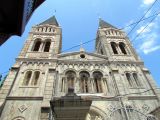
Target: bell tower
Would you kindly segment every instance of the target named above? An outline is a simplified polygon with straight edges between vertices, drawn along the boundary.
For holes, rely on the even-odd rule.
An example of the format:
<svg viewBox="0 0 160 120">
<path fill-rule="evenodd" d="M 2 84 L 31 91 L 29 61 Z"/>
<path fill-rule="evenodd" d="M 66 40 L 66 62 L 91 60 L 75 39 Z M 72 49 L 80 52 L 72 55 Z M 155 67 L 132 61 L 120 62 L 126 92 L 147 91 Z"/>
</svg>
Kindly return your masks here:
<svg viewBox="0 0 160 120">
<path fill-rule="evenodd" d="M 19 58 L 50 58 L 59 53 L 60 53 L 61 49 L 62 35 L 62 31 L 55 17 L 56 16 L 54 16 L 37 25 L 32 27 L 31 32 L 30 31 L 29 36 L 19 56 Z"/>
<path fill-rule="evenodd" d="M 130 42 L 129 39 L 123 31 L 115 27 L 101 19 L 99 21 L 99 27 L 97 32 L 96 43 L 96 52 L 100 54 L 108 56 L 109 59 L 115 59 L 115 58 L 119 60 L 124 60 L 122 59 L 131 60 L 137 60 L 139 59 Z"/>
</svg>

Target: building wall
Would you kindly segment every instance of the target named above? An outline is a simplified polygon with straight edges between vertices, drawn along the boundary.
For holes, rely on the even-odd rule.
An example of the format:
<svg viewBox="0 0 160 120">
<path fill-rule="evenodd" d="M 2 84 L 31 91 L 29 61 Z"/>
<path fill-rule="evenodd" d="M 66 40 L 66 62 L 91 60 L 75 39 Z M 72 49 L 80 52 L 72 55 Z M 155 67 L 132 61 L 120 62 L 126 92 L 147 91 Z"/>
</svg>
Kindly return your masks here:
<svg viewBox="0 0 160 120">
<path fill-rule="evenodd" d="M 124 32 L 111 28 L 103 29 L 99 28 L 97 33 L 96 48 L 96 53 L 90 53 L 83 51 L 76 52 L 70 53 L 60 54 L 62 42 L 61 44 L 62 35 L 60 26 L 51 25 L 38 25 L 33 27 L 26 42 L 15 63 L 10 71 L 8 76 L 5 81 L 0 92 L 0 105 L 2 112 L 0 118 L 2 120 L 34 120 L 48 120 L 50 113 L 50 100 L 53 98 L 59 98 L 65 95 L 68 91 L 68 83 L 66 75 L 67 71 L 73 71 L 76 75 L 74 82 L 74 87 L 75 93 L 85 99 L 89 99 L 93 100 L 92 105 L 89 112 L 87 120 L 95 120 L 97 119 L 104 120 L 111 116 L 112 113 L 120 108 L 123 108 L 127 106 L 130 106 L 136 110 L 146 115 L 155 109 L 159 106 L 160 91 L 156 89 L 157 87 L 149 71 L 145 67 L 143 63 L 140 59 L 126 36 Z M 32 85 L 31 82 L 27 85 L 23 85 L 27 71 L 31 71 L 33 73 L 38 70 L 40 73 L 38 81 L 36 85 Z M 81 81 L 80 74 L 83 70 L 89 73 L 88 82 L 88 92 L 84 94 L 81 90 Z M 119 54 L 114 54 L 110 43 L 115 41 L 118 45 L 120 41 L 121 42 L 125 42 L 127 54 L 122 54 L 119 48 Z M 93 72 L 98 71 L 102 74 L 101 82 L 102 92 L 96 92 L 94 87 L 95 87 Z M 131 74 L 136 73 L 141 86 L 132 85 L 131 87 L 126 77 L 126 72 Z M 33 48 L 37 39 L 39 39 L 42 43 L 39 51 L 33 51 Z M 50 39 L 51 43 L 50 48 L 48 52 L 43 51 L 44 46 L 47 39 Z M 51 28 L 56 30 L 51 31 L 46 28 Z M 85 58 L 81 58 L 81 54 L 85 56 Z M 117 117 L 121 114 L 117 112 Z M 113 32 L 107 32 L 111 30 Z"/>
</svg>

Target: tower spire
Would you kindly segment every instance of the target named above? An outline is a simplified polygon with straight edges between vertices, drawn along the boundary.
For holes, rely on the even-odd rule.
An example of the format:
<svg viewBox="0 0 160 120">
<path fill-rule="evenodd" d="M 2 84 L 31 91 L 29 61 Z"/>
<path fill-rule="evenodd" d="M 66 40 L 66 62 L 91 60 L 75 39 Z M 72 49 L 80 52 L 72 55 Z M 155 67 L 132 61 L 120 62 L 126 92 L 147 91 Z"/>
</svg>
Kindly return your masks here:
<svg viewBox="0 0 160 120">
<path fill-rule="evenodd" d="M 58 26 L 60 25 L 58 23 L 55 16 L 53 16 L 43 22 L 38 25 L 48 24 Z"/>
<path fill-rule="evenodd" d="M 119 29 L 114 26 L 108 23 L 100 18 L 99 19 L 99 27 L 102 28 L 112 28 Z"/>
</svg>

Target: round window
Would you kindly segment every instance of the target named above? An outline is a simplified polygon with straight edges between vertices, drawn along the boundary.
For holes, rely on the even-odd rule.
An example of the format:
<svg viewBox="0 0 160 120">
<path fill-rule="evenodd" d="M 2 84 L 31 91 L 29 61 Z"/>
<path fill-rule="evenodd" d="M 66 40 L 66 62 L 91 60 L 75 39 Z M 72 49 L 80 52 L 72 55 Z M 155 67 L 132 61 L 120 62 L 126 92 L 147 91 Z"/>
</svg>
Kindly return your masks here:
<svg viewBox="0 0 160 120">
<path fill-rule="evenodd" d="M 81 53 L 80 58 L 85 58 L 85 56 L 86 55 L 82 54 Z"/>
</svg>

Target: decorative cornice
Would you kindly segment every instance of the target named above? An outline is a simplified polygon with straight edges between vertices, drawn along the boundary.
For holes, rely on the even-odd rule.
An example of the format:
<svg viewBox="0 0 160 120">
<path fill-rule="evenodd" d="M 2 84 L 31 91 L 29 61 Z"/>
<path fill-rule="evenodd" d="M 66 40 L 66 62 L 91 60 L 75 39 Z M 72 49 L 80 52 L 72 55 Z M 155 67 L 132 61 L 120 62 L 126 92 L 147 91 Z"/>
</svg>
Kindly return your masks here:
<svg viewBox="0 0 160 120">
<path fill-rule="evenodd" d="M 108 38 L 114 39 L 112 38 L 117 39 L 126 39 L 126 37 L 124 36 L 110 35 L 106 35 L 107 39 Z M 112 41 L 113 41 L 113 40 L 112 39 Z"/>
<path fill-rule="evenodd" d="M 153 100 L 158 99 L 158 97 L 154 95 L 149 95 L 141 96 L 143 95 L 139 96 L 141 95 L 137 96 L 128 96 L 128 100 Z"/>
<path fill-rule="evenodd" d="M 144 62 L 140 61 L 129 61 L 131 60 L 125 61 L 120 60 L 114 61 L 108 60 L 108 57 L 101 55 L 93 53 L 84 53 L 86 54 L 96 56 L 94 57 L 105 58 L 103 59 L 84 59 L 86 60 L 80 59 L 60 59 L 63 55 L 63 57 L 77 54 L 79 54 L 82 52 L 72 52 L 74 53 L 58 54 L 56 59 L 56 57 L 55 57 L 43 59 L 41 58 L 16 58 L 16 61 L 19 62 L 58 62 L 58 64 L 61 63 L 73 64 L 77 63 L 75 64 L 80 63 L 78 64 L 84 63 L 88 63 L 103 64 L 131 64 L 140 65 L 144 65 Z"/>
<path fill-rule="evenodd" d="M 41 35 L 51 35 L 49 36 L 61 35 L 60 33 L 58 34 L 59 33 L 49 32 L 51 33 L 43 32 L 31 32 L 28 34 Z"/>
<path fill-rule="evenodd" d="M 16 61 L 25 62 L 57 62 L 57 58 L 51 58 L 53 59 L 49 58 L 44 59 L 38 58 L 16 58 Z"/>
<path fill-rule="evenodd" d="M 72 59 L 66 60 L 58 60 L 60 59 L 57 60 L 58 64 L 60 63 L 75 64 L 81 64 L 86 63 L 90 64 L 88 63 L 92 64 L 90 63 L 94 64 L 92 63 L 99 64 L 108 64 L 106 65 L 111 64 L 133 64 L 140 65 L 144 65 L 144 63 L 139 61 L 115 61 L 101 60 L 76 60 Z"/>
<path fill-rule="evenodd" d="M 43 100 L 43 97 L 41 96 L 37 96 L 33 97 L 25 96 L 21 97 L 23 96 L 9 96 L 5 99 L 8 100 Z"/>
<path fill-rule="evenodd" d="M 102 58 L 108 60 L 108 57 L 103 55 L 94 53 L 90 53 L 82 51 L 78 51 L 76 52 L 64 53 L 58 54 L 58 58 L 63 57 L 74 55 L 81 54 L 85 54 L 96 57 Z"/>
</svg>

